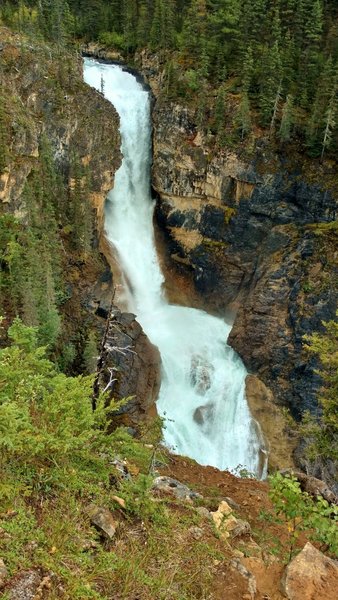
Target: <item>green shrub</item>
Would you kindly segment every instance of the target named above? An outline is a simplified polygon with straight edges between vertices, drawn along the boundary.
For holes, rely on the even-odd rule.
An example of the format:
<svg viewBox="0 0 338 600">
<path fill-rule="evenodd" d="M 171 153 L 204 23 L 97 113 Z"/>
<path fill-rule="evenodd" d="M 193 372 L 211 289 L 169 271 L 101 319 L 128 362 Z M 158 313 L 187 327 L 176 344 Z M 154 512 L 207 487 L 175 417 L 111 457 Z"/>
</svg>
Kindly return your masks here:
<svg viewBox="0 0 338 600">
<path fill-rule="evenodd" d="M 296 478 L 292 476 L 287 476 L 283 477 L 279 472 L 269 477 L 269 482 L 271 487 L 269 495 L 274 505 L 277 522 L 286 523 L 289 531 L 288 560 L 292 558 L 297 540 L 301 531 L 308 531 L 310 538 L 320 542 L 323 546 L 333 554 L 338 556 L 338 506 L 330 504 L 320 496 L 315 500 L 305 492 L 300 489 L 300 484 Z"/>
</svg>

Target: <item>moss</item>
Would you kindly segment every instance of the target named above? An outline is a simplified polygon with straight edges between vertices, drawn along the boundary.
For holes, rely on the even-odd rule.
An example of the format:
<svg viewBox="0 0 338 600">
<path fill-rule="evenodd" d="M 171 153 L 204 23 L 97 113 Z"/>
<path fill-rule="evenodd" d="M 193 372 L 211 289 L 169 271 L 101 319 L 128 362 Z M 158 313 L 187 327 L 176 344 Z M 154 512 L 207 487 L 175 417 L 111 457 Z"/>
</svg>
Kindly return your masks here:
<svg viewBox="0 0 338 600">
<path fill-rule="evenodd" d="M 227 206 L 223 208 L 224 212 L 224 222 L 227 224 L 229 224 L 230 220 L 237 212 L 236 208 L 235 208 Z"/>
<path fill-rule="evenodd" d="M 224 248 L 228 247 L 228 243 L 226 242 L 215 240 L 208 238 L 203 238 L 202 244 L 208 248 L 211 249 L 215 249 Z"/>
</svg>

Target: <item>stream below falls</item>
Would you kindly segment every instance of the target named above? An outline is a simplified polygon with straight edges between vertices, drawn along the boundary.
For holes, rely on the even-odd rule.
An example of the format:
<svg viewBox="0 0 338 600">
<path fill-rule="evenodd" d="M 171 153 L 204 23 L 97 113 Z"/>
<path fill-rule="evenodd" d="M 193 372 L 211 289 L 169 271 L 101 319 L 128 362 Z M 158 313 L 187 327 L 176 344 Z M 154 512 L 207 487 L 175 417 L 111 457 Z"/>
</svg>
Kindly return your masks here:
<svg viewBox="0 0 338 600">
<path fill-rule="evenodd" d="M 84 61 L 84 79 L 87 84 L 103 92 L 119 113 L 123 160 L 122 165 L 116 174 L 114 187 L 108 195 L 105 210 L 105 230 L 107 238 L 117 254 L 123 277 L 125 299 L 129 310 L 134 313 L 149 338 L 160 350 L 162 361 L 162 381 L 157 406 L 158 413 L 165 419 L 164 442 L 175 453 L 188 456 L 203 465 L 211 465 L 223 470 L 239 471 L 244 468 L 259 477 L 264 476 L 266 468 L 262 466 L 262 451 L 264 444 L 259 426 L 251 416 L 245 396 L 245 379 L 247 372 L 240 358 L 226 343 L 231 327 L 222 320 L 196 309 L 169 304 L 163 291 L 164 280 L 156 253 L 153 226 L 154 203 L 150 192 L 151 135 L 150 95 L 134 76 L 117 65 L 102 63 L 87 57 Z"/>
</svg>

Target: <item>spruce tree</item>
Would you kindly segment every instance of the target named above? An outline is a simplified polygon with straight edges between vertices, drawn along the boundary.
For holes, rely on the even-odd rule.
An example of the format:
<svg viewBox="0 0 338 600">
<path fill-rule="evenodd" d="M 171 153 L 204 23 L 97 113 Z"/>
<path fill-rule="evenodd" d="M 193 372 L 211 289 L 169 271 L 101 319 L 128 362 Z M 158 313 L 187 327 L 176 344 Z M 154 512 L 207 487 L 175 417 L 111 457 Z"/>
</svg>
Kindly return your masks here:
<svg viewBox="0 0 338 600">
<path fill-rule="evenodd" d="M 236 117 L 236 121 L 239 126 L 242 140 L 250 131 L 251 129 L 250 104 L 247 92 L 245 90 L 241 96 L 241 100 L 239 105 L 238 112 Z"/>
<path fill-rule="evenodd" d="M 0 95 L 0 175 L 3 173 L 8 163 L 9 155 L 9 137 L 7 121 L 7 117 L 5 107 L 5 102 L 4 98 Z"/>
<path fill-rule="evenodd" d="M 279 135 L 282 142 L 286 142 L 290 140 L 292 131 L 293 121 L 293 97 L 290 95 L 288 95 L 285 103 L 282 110 L 282 116 L 279 131 Z"/>
</svg>

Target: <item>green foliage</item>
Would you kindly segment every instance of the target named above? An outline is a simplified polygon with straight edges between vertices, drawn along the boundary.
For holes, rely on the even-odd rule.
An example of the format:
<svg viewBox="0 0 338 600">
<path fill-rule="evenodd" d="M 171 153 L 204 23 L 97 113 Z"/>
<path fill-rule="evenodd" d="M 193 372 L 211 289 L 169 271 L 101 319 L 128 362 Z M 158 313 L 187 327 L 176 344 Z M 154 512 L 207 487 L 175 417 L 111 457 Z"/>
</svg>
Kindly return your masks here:
<svg viewBox="0 0 338 600">
<path fill-rule="evenodd" d="M 32 31 L 61 46 L 67 45 L 73 37 L 97 40 L 130 56 L 137 49 L 147 48 L 160 54 L 170 66 L 166 84 L 167 95 L 171 98 L 181 96 L 199 106 L 205 98 L 205 82 L 215 89 L 224 84 L 231 86 L 235 80 L 241 100 L 236 121 L 242 138 L 255 123 L 270 129 L 270 141 L 288 142 L 297 139 L 311 156 L 323 156 L 337 151 L 337 71 L 338 49 L 336 20 L 338 11 L 334 0 L 303 0 L 299 3 L 288 0 L 282 2 L 271 0 L 131 0 L 122 3 L 117 0 L 67 0 L 27 0 L 28 9 L 21 1 L 19 9 L 16 2 L 7 0 L 1 10 L 2 20 L 14 27 Z M 216 140 L 223 145 L 232 141 L 222 127 Z M 208 131 L 208 115 L 203 111 L 203 129 Z M 208 97 L 208 108 L 212 110 L 213 100 Z"/>
<path fill-rule="evenodd" d="M 93 440 L 94 416 L 91 409 L 92 378 L 68 378 L 64 375 L 56 372 L 54 366 L 46 359 L 44 349 L 37 347 L 38 332 L 36 328 L 26 327 L 17 317 L 7 333 L 12 341 L 12 346 L 0 351 L 0 427 L 1 433 L 0 452 L 2 469 L 10 461 L 14 463 L 24 461 L 26 468 L 32 465 L 59 464 L 63 463 Z"/>
<path fill-rule="evenodd" d="M 318 357 L 321 365 L 319 372 L 323 381 L 323 385 L 318 399 L 322 412 L 318 420 L 309 414 L 305 415 L 302 425 L 302 433 L 309 441 L 308 453 L 310 458 L 314 460 L 321 458 L 338 461 L 338 321 L 331 320 L 323 323 L 325 329 L 325 333 L 316 333 L 304 338 L 307 343 L 305 347 L 308 352 Z"/>
<path fill-rule="evenodd" d="M 5 102 L 4 98 L 0 95 L 0 175 L 3 173 L 8 163 L 9 155 L 9 139 L 8 122 L 6 117 Z"/>
<path fill-rule="evenodd" d="M 306 493 L 301 491 L 300 484 L 295 477 L 291 476 L 283 477 L 279 472 L 269 477 L 270 489 L 270 497 L 274 505 L 276 516 L 276 520 L 287 524 L 289 533 L 288 548 L 288 561 L 291 559 L 295 550 L 296 543 L 301 531 L 305 531 L 309 532 L 310 538 L 319 542 L 334 555 L 338 555 L 338 507 L 330 504 L 320 496 L 315 500 Z"/>
</svg>

